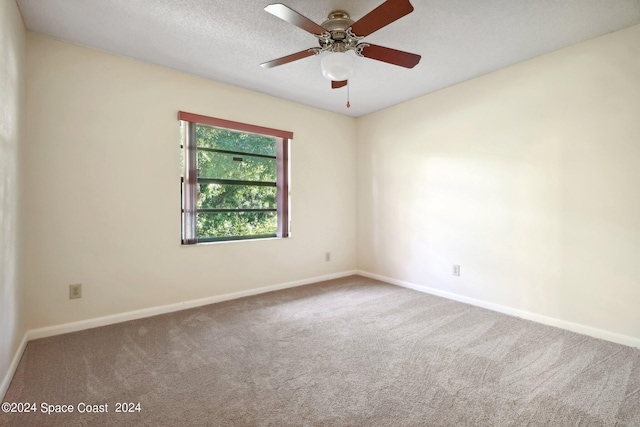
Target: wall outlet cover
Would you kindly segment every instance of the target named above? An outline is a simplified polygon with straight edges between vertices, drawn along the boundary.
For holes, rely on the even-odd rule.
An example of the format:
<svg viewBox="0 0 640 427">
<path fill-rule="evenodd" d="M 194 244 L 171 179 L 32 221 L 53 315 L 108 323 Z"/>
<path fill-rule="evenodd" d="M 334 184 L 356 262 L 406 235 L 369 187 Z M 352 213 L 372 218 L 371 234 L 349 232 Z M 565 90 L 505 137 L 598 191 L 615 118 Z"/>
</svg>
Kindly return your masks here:
<svg viewBox="0 0 640 427">
<path fill-rule="evenodd" d="M 452 272 L 454 276 L 460 276 L 460 265 L 453 265 L 453 270 Z"/>
<path fill-rule="evenodd" d="M 81 298 L 82 296 L 82 284 L 72 284 L 70 285 L 69 286 L 69 299 L 74 299 Z"/>
</svg>

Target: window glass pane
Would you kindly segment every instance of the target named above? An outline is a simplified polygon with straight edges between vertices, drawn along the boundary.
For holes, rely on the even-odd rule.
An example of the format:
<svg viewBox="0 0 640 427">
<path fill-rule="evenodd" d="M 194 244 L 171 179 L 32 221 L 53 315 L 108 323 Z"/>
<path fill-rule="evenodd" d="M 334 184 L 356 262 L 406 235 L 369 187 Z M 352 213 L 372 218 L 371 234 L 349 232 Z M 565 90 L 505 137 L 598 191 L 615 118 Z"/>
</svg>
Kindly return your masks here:
<svg viewBox="0 0 640 427">
<path fill-rule="evenodd" d="M 197 205 L 197 209 L 277 209 L 276 195 L 277 191 L 276 187 L 237 185 L 205 184 L 199 184 L 199 195 Z"/>
<path fill-rule="evenodd" d="M 206 213 L 198 212 L 196 230 L 198 239 L 217 238 L 231 236 L 248 236 L 275 235 L 277 231 L 277 212 L 251 212 L 229 213 Z"/>
<path fill-rule="evenodd" d="M 203 125 L 196 125 L 196 138 L 198 147 L 202 147 L 220 149 L 230 151 L 242 152 L 267 155 L 276 156 L 276 139 L 273 137 L 230 131 L 232 130 L 221 129 Z"/>
<path fill-rule="evenodd" d="M 259 181 L 276 182 L 277 173 L 276 160 L 268 158 L 256 157 L 248 155 L 242 155 L 221 153 L 198 150 L 197 154 L 199 178 L 204 178 L 227 179 L 249 181 Z"/>
</svg>

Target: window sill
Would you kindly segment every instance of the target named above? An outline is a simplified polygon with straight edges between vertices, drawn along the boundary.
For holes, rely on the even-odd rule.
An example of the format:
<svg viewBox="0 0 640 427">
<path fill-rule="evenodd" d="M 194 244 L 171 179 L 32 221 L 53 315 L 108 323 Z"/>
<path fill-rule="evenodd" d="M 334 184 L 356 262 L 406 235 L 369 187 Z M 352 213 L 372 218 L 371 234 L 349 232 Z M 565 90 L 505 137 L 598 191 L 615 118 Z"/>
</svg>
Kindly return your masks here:
<svg viewBox="0 0 640 427">
<path fill-rule="evenodd" d="M 181 244 L 180 247 L 195 247 L 213 245 L 226 244 L 235 243 L 256 242 L 263 241 L 284 240 L 291 239 L 291 234 L 287 237 L 276 237 L 254 238 L 243 239 L 231 240 L 225 240 L 206 242 L 201 242 L 194 244 Z"/>
</svg>

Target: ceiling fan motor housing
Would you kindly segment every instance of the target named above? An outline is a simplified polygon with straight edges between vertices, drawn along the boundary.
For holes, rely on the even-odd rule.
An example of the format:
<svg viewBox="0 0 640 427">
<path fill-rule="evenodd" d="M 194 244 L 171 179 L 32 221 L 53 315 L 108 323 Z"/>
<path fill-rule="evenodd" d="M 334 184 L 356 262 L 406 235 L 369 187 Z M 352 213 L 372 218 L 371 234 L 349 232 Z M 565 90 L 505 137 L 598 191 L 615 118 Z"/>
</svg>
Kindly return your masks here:
<svg viewBox="0 0 640 427">
<path fill-rule="evenodd" d="M 345 11 L 338 10 L 330 13 L 327 20 L 320 25 L 327 30 L 327 33 L 318 37 L 320 45 L 323 51 L 338 52 L 343 52 L 355 49 L 358 42 L 363 38 L 357 36 L 350 31 L 350 27 L 354 22 Z"/>
<path fill-rule="evenodd" d="M 350 19 L 348 13 L 341 11 L 335 11 L 328 14 L 328 19 L 321 24 L 321 26 L 330 32 L 334 31 L 338 32 L 341 31 L 345 33 L 347 28 L 348 28 L 352 25 L 354 21 Z"/>
</svg>

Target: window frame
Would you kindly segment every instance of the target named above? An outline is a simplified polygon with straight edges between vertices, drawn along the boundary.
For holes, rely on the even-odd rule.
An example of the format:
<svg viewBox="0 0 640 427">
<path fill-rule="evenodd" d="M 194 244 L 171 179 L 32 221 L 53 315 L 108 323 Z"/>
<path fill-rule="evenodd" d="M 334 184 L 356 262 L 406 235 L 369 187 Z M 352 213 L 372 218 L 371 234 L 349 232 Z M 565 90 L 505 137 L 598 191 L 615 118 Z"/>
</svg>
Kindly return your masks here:
<svg viewBox="0 0 640 427">
<path fill-rule="evenodd" d="M 186 125 L 182 144 L 183 168 L 181 180 L 181 245 L 193 245 L 202 243 L 237 241 L 270 238 L 285 238 L 290 237 L 290 225 L 289 154 L 290 142 L 293 138 L 293 132 L 259 126 L 217 118 L 179 111 L 178 120 Z M 200 181 L 208 178 L 198 178 L 196 128 L 198 124 L 237 132 L 254 134 L 276 138 L 276 171 L 277 231 L 275 235 L 257 235 L 229 236 L 198 239 L 196 230 L 198 209 L 197 205 L 199 186 Z M 259 181 L 247 181 L 247 186 L 249 182 Z"/>
</svg>

